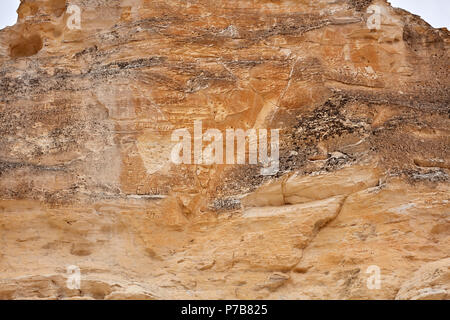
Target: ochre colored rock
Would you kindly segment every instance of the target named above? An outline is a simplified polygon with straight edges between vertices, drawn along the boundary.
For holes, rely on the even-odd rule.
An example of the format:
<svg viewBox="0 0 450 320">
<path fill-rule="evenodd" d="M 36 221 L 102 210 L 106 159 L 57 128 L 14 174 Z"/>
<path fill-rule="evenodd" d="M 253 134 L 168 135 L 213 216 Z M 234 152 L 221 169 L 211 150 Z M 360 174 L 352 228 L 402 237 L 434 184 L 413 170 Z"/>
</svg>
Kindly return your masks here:
<svg viewBox="0 0 450 320">
<path fill-rule="evenodd" d="M 448 285 L 450 282 L 450 258 L 441 260 L 428 263 L 415 272 L 412 278 L 405 283 L 403 285 L 397 294 L 396 299 L 420 300 L 450 300 L 450 293 Z"/>
<path fill-rule="evenodd" d="M 68 1 L 21 0 L 18 24 L 0 31 L 0 299 L 449 299 L 450 205 L 449 30 L 433 28 L 419 18 L 382 0 L 298 1 L 203 0 L 193 1 L 101 0 L 69 1 L 80 8 L 80 28 L 70 28 L 73 17 Z M 279 129 L 279 171 L 272 176 L 261 175 L 261 164 L 174 164 L 170 157 L 173 146 L 171 136 L 174 130 L 185 128 L 193 135 L 194 122 L 200 120 L 206 129 Z M 371 27 L 369 5 L 377 5 L 381 12 L 379 29 Z M 79 270 L 80 288 L 72 287 L 70 270 Z"/>
</svg>

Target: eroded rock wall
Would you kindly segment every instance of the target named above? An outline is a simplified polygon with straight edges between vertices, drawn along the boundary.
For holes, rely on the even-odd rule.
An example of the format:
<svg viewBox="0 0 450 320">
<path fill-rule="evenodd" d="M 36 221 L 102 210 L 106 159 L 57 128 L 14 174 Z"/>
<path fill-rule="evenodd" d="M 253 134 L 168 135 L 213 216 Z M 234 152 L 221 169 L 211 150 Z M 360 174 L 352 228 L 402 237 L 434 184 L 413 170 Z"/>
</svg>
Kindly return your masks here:
<svg viewBox="0 0 450 320">
<path fill-rule="evenodd" d="M 74 0 L 69 2 L 81 9 L 80 29 L 71 28 L 67 1 L 22 0 L 17 24 L 0 32 L 0 298 L 153 299 L 187 298 L 246 299 L 382 299 L 448 298 L 449 286 L 450 219 L 449 172 L 450 165 L 449 106 L 449 31 L 434 29 L 420 18 L 380 0 L 298 1 L 206 1 Z M 274 176 L 261 176 L 261 165 L 174 165 L 170 160 L 172 131 L 182 128 L 192 129 L 195 120 L 201 120 L 205 129 L 280 129 L 280 169 Z M 79 266 L 82 278 L 80 290 L 67 288 L 67 267 Z M 380 9 L 380 28 L 370 29 L 370 4 Z M 380 268 L 381 287 L 371 288 L 369 266 Z"/>
</svg>

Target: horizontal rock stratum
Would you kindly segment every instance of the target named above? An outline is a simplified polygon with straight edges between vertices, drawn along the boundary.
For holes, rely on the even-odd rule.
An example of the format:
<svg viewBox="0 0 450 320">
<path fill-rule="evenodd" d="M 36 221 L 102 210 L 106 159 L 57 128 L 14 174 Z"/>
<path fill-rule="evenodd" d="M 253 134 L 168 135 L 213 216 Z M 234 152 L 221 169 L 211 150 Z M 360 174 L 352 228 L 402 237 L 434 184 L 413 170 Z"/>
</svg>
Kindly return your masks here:
<svg viewBox="0 0 450 320">
<path fill-rule="evenodd" d="M 0 31 L 0 299 L 450 299 L 450 125 L 449 30 L 433 28 L 419 18 L 382 0 L 181 0 L 150 1 L 138 0 L 70 0 L 21 0 L 18 24 Z M 175 164 L 170 160 L 173 131 L 186 128 L 191 132 L 195 121 L 202 121 L 203 130 L 252 129 L 279 129 L 279 170 L 272 175 L 261 175 L 262 164 Z M 79 287 L 70 285 L 68 270 L 79 270 Z"/>
</svg>

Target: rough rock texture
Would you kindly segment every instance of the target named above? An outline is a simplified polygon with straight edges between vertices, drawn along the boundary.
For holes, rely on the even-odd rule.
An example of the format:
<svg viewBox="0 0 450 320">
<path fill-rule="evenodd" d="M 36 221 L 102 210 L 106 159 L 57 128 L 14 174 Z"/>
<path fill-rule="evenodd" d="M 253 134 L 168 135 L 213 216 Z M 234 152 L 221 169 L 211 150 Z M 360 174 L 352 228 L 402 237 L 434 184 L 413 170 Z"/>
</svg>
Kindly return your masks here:
<svg viewBox="0 0 450 320">
<path fill-rule="evenodd" d="M 162 1 L 70 0 L 81 8 L 81 30 L 71 30 L 66 23 L 69 18 L 64 0 L 21 0 L 18 23 L 0 32 L 0 299 L 38 298 L 49 299 L 167 299 L 171 298 L 284 299 L 449 299 L 450 281 L 450 126 L 449 31 L 434 29 L 418 17 L 380 0 L 257 0 L 168 0 Z M 203 120 L 203 128 L 280 128 L 280 173 L 271 177 L 260 176 L 259 165 L 173 165 L 169 160 L 171 132 L 178 128 L 192 128 L 194 120 Z M 68 289 L 66 267 L 73 264 L 81 268 L 81 289 Z M 367 7 L 374 3 L 382 9 L 380 30 L 369 30 Z M 369 288 L 368 266 L 379 266 L 382 284 L 379 289 Z"/>
</svg>

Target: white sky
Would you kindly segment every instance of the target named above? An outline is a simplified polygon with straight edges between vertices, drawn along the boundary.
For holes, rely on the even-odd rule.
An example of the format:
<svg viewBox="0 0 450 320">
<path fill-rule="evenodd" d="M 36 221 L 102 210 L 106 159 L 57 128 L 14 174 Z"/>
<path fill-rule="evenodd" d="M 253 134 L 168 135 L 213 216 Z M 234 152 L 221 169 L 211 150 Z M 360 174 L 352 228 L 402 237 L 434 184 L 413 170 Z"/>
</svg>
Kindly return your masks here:
<svg viewBox="0 0 450 320">
<path fill-rule="evenodd" d="M 0 0 L 0 29 L 2 29 L 7 26 L 10 26 L 15 24 L 17 20 L 17 15 L 16 10 L 18 9 L 20 2 L 20 0 Z"/>
<path fill-rule="evenodd" d="M 400 7 L 420 16 L 434 27 L 438 28 L 443 27 L 450 29 L 450 0 L 387 0 L 395 7 Z M 20 3 L 20 0 L 0 0 L 0 29 L 15 24 L 17 19 L 16 11 Z"/>
<path fill-rule="evenodd" d="M 388 0 L 393 7 L 397 7 L 402 8 L 412 13 L 420 16 L 431 25 L 436 28 L 447 27 L 450 31 L 450 0 Z"/>
</svg>

